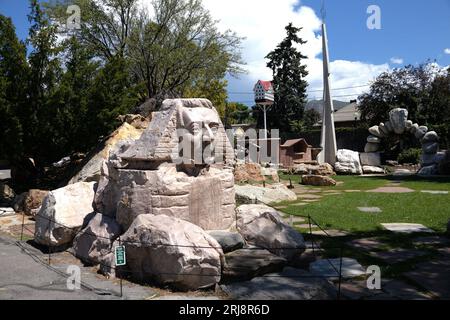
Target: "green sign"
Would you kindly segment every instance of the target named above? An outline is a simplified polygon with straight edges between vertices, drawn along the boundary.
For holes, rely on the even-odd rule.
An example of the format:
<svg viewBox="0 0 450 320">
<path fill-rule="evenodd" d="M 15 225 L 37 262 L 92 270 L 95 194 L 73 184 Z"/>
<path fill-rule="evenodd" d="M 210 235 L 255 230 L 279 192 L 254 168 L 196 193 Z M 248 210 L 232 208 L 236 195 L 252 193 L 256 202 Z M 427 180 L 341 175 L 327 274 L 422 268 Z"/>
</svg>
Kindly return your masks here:
<svg viewBox="0 0 450 320">
<path fill-rule="evenodd" d="M 115 248 L 115 265 L 118 266 L 122 266 L 126 265 L 126 260 L 125 247 L 123 246 L 118 246 L 116 247 Z"/>
</svg>

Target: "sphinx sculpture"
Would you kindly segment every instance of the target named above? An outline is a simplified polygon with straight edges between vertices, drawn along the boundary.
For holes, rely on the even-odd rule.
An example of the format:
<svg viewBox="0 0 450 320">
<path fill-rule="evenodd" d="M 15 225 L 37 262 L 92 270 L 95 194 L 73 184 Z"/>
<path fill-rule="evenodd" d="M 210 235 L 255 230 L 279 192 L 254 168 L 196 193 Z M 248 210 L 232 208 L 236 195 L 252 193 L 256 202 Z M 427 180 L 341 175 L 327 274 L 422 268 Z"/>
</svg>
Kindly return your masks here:
<svg viewBox="0 0 450 320">
<path fill-rule="evenodd" d="M 108 161 L 104 163 L 101 177 L 94 201 L 96 211 L 115 218 L 123 228 L 127 229 L 135 218 L 141 214 L 163 214 L 183 219 L 193 223 L 206 230 L 229 229 L 235 221 L 235 203 L 234 180 L 232 169 L 234 153 L 217 112 L 209 100 L 203 99 L 172 99 L 164 101 L 161 110 L 153 114 L 151 123 L 139 140 L 124 143 L 111 153 Z"/>
</svg>

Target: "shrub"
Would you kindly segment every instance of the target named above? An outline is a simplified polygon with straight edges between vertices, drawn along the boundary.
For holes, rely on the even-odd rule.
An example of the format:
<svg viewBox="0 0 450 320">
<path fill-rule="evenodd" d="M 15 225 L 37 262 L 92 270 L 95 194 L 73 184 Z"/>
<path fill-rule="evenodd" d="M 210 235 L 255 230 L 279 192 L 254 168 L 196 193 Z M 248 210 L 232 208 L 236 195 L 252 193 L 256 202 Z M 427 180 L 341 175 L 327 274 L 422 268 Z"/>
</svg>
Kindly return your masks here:
<svg viewBox="0 0 450 320">
<path fill-rule="evenodd" d="M 420 162 L 420 158 L 422 153 L 421 149 L 414 148 L 410 148 L 410 149 L 403 150 L 398 156 L 397 161 L 401 164 L 409 163 L 412 164 L 416 164 Z"/>
</svg>

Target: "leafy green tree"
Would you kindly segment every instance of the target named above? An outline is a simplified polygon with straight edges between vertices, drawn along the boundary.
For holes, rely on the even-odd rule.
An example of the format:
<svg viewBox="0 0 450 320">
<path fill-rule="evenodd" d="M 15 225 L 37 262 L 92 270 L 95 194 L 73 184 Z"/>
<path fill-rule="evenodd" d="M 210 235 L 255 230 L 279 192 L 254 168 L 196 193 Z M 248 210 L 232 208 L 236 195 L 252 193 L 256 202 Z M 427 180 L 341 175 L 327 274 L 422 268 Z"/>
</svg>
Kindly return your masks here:
<svg viewBox="0 0 450 320">
<path fill-rule="evenodd" d="M 252 115 L 252 110 L 245 105 L 241 103 L 235 102 L 227 103 L 223 119 L 223 121 L 226 125 L 237 124 L 253 124 L 255 121 Z"/>
<path fill-rule="evenodd" d="M 23 110 L 26 104 L 26 92 L 24 88 L 28 70 L 26 59 L 26 51 L 25 44 L 19 41 L 16 35 L 14 26 L 10 18 L 0 15 L 0 120 L 0 158 L 13 161 L 23 153 L 21 118 L 25 117 Z"/>
<path fill-rule="evenodd" d="M 321 115 L 317 111 L 313 109 L 310 109 L 305 111 L 303 120 L 292 121 L 291 126 L 294 132 L 299 133 L 307 131 L 313 129 L 315 124 L 317 124 L 321 119 Z"/>
<path fill-rule="evenodd" d="M 448 71 L 444 72 L 434 64 L 430 63 L 426 63 L 418 66 L 411 65 L 383 73 L 379 75 L 371 86 L 369 92 L 358 97 L 360 102 L 358 107 L 361 112 L 361 118 L 370 125 L 377 124 L 381 122 L 385 122 L 388 118 L 389 111 L 395 108 L 406 108 L 409 112 L 409 119 L 420 124 L 439 124 L 449 119 L 448 103 L 449 99 L 448 78 Z"/>
<path fill-rule="evenodd" d="M 267 112 L 267 119 L 269 128 L 274 128 L 278 129 L 282 132 L 293 132 L 292 121 L 299 121 L 303 120 L 307 94 L 306 89 L 308 84 L 305 78 L 308 74 L 306 69 L 306 65 L 302 64 L 302 60 L 307 58 L 296 49 L 295 44 L 303 45 L 307 42 L 303 40 L 297 35 L 301 28 L 296 28 L 290 23 L 285 27 L 287 36 L 276 48 L 265 57 L 270 61 L 266 65 L 273 71 L 273 85 L 275 93 L 275 101 L 274 106 Z"/>
<path fill-rule="evenodd" d="M 216 23 L 212 18 L 210 14 L 203 6 L 201 0 L 152 0 L 155 16 L 151 17 L 144 11 L 136 21 L 130 36 L 129 54 L 132 73 L 137 80 L 144 84 L 147 90 L 147 98 L 152 98 L 160 96 L 169 97 L 176 97 L 183 96 L 186 92 L 205 91 L 205 85 L 213 84 L 219 90 L 217 94 L 224 90 L 226 84 L 223 80 L 226 73 L 237 74 L 242 71 L 240 67 L 241 61 L 239 47 L 242 40 L 231 31 L 221 32 L 217 30 Z M 212 95 L 210 89 L 208 95 Z"/>
</svg>

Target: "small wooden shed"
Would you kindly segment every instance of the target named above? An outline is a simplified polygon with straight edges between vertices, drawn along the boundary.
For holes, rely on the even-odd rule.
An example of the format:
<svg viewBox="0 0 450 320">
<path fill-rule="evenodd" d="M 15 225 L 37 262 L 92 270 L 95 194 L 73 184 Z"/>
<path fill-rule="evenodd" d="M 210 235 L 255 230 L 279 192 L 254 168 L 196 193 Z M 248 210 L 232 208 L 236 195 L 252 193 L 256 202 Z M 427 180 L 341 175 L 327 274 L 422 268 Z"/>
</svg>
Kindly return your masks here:
<svg viewBox="0 0 450 320">
<path fill-rule="evenodd" d="M 280 146 L 280 164 L 287 168 L 294 166 L 294 164 L 311 162 L 315 160 L 314 157 L 316 156 L 313 151 L 315 148 L 308 144 L 306 140 L 302 138 L 297 139 L 287 140 L 284 144 Z"/>
</svg>

